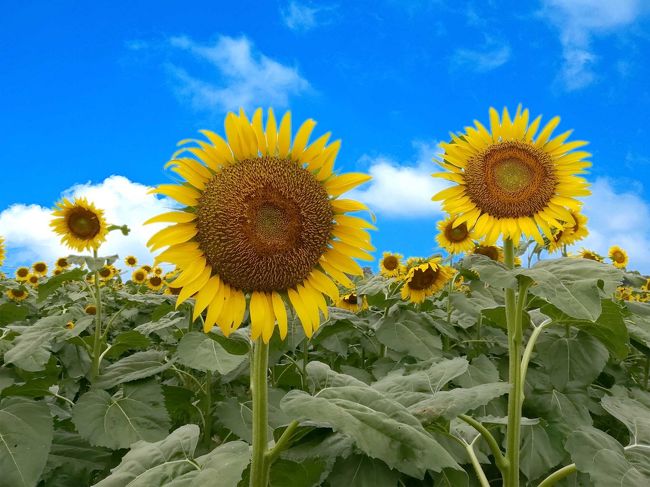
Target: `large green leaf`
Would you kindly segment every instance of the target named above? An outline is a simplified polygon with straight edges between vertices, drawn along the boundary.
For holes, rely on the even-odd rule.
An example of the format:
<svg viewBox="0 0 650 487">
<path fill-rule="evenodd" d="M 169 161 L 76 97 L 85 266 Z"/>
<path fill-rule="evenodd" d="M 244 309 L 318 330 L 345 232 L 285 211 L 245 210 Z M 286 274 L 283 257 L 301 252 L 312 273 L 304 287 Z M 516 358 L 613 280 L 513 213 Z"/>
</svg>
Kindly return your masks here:
<svg viewBox="0 0 650 487">
<path fill-rule="evenodd" d="M 28 309 L 15 303 L 7 302 L 0 305 L 0 326 L 5 325 L 24 320 L 28 314 Z"/>
<path fill-rule="evenodd" d="M 324 389 L 314 396 L 295 390 L 288 393 L 281 402 L 282 409 L 288 414 L 297 419 L 311 421 L 323 426 L 332 428 L 353 438 L 358 448 L 371 457 L 381 459 L 391 468 L 397 469 L 414 477 L 422 478 L 427 470 L 439 471 L 446 467 L 457 467 L 456 462 L 423 428 L 418 420 L 402 405 L 368 386 L 344 386 Z"/>
<path fill-rule="evenodd" d="M 492 260 L 486 256 L 478 254 L 470 254 L 465 257 L 462 262 L 462 266 L 478 274 L 481 281 L 499 289 L 510 288 L 515 288 L 519 285 L 513 271 L 507 269 L 504 264 Z"/>
<path fill-rule="evenodd" d="M 354 377 L 346 374 L 342 374 L 331 370 L 330 366 L 318 361 L 313 361 L 308 363 L 306 368 L 309 379 L 309 383 L 312 391 L 319 390 L 328 387 L 334 387 L 348 385 L 353 385 L 364 386 L 365 383 Z"/>
<path fill-rule="evenodd" d="M 86 273 L 81 268 L 76 268 L 49 278 L 46 282 L 38 285 L 38 299 L 43 300 L 57 289 L 64 283 L 70 281 L 79 281 L 83 279 Z"/>
<path fill-rule="evenodd" d="M 421 393 L 406 393 L 402 395 L 402 399 L 394 398 L 404 404 L 405 399 L 409 401 L 419 396 L 420 400 L 408 406 L 408 410 L 423 421 L 430 421 L 440 417 L 447 419 L 452 419 L 463 413 L 484 405 L 496 398 L 508 393 L 510 387 L 508 383 L 495 383 L 482 384 L 471 388 L 459 388 L 448 391 L 439 391 L 428 397 Z"/>
<path fill-rule="evenodd" d="M 118 357 L 128 350 L 132 350 L 145 349 L 151 344 L 151 340 L 146 336 L 135 330 L 128 330 L 128 331 L 118 334 L 112 342 L 111 347 L 106 353 L 106 358 L 116 358 Z"/>
<path fill-rule="evenodd" d="M 166 436 L 170 426 L 168 414 L 165 408 L 160 384 L 150 382 L 142 384 L 125 384 L 123 388 L 111 396 L 106 391 L 94 389 L 82 395 L 75 405 L 72 412 L 72 420 L 81 436 L 92 445 L 108 447 L 112 449 L 125 448 L 138 440 L 151 441 L 156 441 Z"/>
<path fill-rule="evenodd" d="M 197 332 L 192 332 L 183 336 L 177 348 L 177 358 L 180 363 L 194 369 L 204 371 L 218 372 L 223 375 L 227 374 L 234 370 L 247 360 L 247 355 L 233 355 L 228 352 L 215 340 L 208 334 Z"/>
<path fill-rule="evenodd" d="M 362 487 L 394 487 L 398 485 L 398 480 L 401 474 L 396 470 L 391 470 L 384 462 L 361 455 L 353 455 L 346 458 L 342 458 L 337 461 L 328 479 L 330 485 L 335 486 Z"/>
<path fill-rule="evenodd" d="M 165 370 L 171 366 L 172 362 L 166 360 L 166 353 L 161 351 L 151 350 L 147 350 L 130 355 L 108 366 L 98 378 L 94 384 L 98 388 L 109 389 L 121 383 L 142 379 L 159 373 Z"/>
<path fill-rule="evenodd" d="M 634 445 L 642 445 L 650 449 L 650 408 L 641 402 L 629 396 L 625 390 L 617 387 L 613 396 L 605 396 L 601 399 L 601 403 L 604 409 L 624 424 L 628 428 L 630 435 L 630 442 Z"/>
<path fill-rule="evenodd" d="M 413 311 L 395 306 L 388 315 L 379 321 L 376 331 L 376 337 L 381 343 L 391 349 L 419 359 L 427 359 L 441 354 L 442 342 L 431 321 L 431 317 L 423 313 L 417 313 Z"/>
<path fill-rule="evenodd" d="M 110 465 L 112 458 L 112 452 L 104 448 L 91 446 L 79 434 L 62 430 L 55 430 L 51 448 L 44 474 L 45 477 L 60 477 L 63 472 L 77 479 L 84 479 L 85 485 L 89 485 L 92 472 L 107 469 Z"/>
<path fill-rule="evenodd" d="M 282 459 L 278 461 L 274 462 L 271 468 L 269 487 L 316 487 L 322 484 L 321 479 L 326 472 L 327 466 L 326 460 L 316 459 L 307 459 L 300 462 L 295 462 Z"/>
<path fill-rule="evenodd" d="M 534 425 L 524 425 L 521 427 L 520 468 L 521 472 L 530 480 L 537 479 L 545 473 L 549 471 L 560 463 L 565 455 L 562 443 L 562 437 L 552 428 L 545 424 L 539 423 Z"/>
<path fill-rule="evenodd" d="M 610 436 L 604 432 L 591 427 L 581 427 L 571 435 L 565 446 L 569 452 L 579 472 L 588 473 L 595 487 L 628 486 L 641 486 L 650 484 L 650 479 L 641 473 L 625 456 L 623 446 Z"/>
<path fill-rule="evenodd" d="M 48 407 L 44 402 L 29 400 L 21 398 L 7 398 L 0 403 L 0 487 L 32 487 L 36 485 L 46 463 L 53 436 L 52 418 Z"/>
<path fill-rule="evenodd" d="M 182 313 L 175 311 L 173 311 L 155 321 L 147 322 L 137 326 L 135 330 L 146 336 L 154 332 L 159 333 L 173 327 L 179 327 L 187 324 L 189 318 Z M 147 295 L 148 298 L 151 295 Z"/>
</svg>

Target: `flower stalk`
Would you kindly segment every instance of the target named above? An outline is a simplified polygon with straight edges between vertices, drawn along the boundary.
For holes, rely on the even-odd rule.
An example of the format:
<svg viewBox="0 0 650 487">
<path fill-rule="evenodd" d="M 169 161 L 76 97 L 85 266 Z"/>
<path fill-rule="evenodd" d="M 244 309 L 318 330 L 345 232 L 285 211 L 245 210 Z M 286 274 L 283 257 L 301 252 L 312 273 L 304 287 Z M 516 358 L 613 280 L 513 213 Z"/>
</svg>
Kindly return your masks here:
<svg viewBox="0 0 650 487">
<path fill-rule="evenodd" d="M 97 247 L 93 249 L 94 267 L 94 294 L 96 311 L 95 316 L 95 325 L 92 356 L 91 379 L 94 381 L 99 374 L 99 369 L 101 358 L 101 344 L 102 340 L 101 323 L 101 315 L 102 311 L 101 300 L 101 290 L 99 280 L 99 272 L 96 264 L 98 257 Z"/>
<path fill-rule="evenodd" d="M 253 408 L 253 415 L 252 436 L 253 444 L 250 477 L 250 487 L 266 487 L 269 481 L 270 467 L 266 454 L 268 441 L 267 437 L 268 425 L 268 390 L 267 377 L 269 346 L 259 337 L 254 343 L 250 379 Z"/>
</svg>

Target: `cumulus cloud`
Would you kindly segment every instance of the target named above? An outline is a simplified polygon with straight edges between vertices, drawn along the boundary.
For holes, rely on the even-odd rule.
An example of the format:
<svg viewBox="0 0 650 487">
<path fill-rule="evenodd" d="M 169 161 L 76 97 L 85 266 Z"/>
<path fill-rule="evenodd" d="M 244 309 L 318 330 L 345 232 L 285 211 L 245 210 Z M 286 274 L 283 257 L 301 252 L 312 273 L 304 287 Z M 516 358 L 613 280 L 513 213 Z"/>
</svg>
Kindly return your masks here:
<svg viewBox="0 0 650 487">
<path fill-rule="evenodd" d="M 106 218 L 109 224 L 128 225 L 131 230 L 129 236 L 124 236 L 118 231 L 111 232 L 99 251 L 103 255 L 119 254 L 121 258 L 133 254 L 142 262 L 152 262 L 152 257 L 145 245 L 152 234 L 164 225 L 158 224 L 143 226 L 142 223 L 148 218 L 174 207 L 171 200 L 159 198 L 146 193 L 152 188 L 132 181 L 122 176 L 114 175 L 97 184 L 87 183 L 73 186 L 62 193 L 64 197 L 85 197 L 99 208 L 104 209 Z M 58 257 L 78 253 L 60 244 L 60 238 L 51 229 L 49 225 L 52 209 L 32 204 L 15 204 L 0 213 L 0 234 L 5 237 L 7 248 L 7 260 L 5 264 L 9 269 L 41 259 L 51 263 Z"/>
<path fill-rule="evenodd" d="M 386 156 L 370 157 L 365 155 L 361 160 L 369 166 L 367 171 L 373 178 L 370 183 L 359 189 L 351 192 L 349 197 L 363 202 L 380 215 L 390 218 L 406 218 L 411 219 L 441 215 L 441 209 L 438 202 L 432 202 L 431 198 L 434 194 L 448 186 L 445 180 L 432 178 L 431 174 L 437 171 L 437 167 L 432 161 L 433 156 L 440 151 L 436 143 L 415 142 L 416 156 L 414 163 L 406 165 Z"/>
<path fill-rule="evenodd" d="M 614 32 L 630 25 L 643 13 L 641 0 L 621 0 L 613 1 L 591 0 L 544 0 L 543 5 L 542 15 L 553 23 L 559 31 L 563 50 L 563 64 L 560 76 L 565 88 L 570 91 L 580 89 L 592 83 L 596 78 L 596 65 L 598 61 L 598 57 L 593 51 L 591 43 L 593 37 Z"/>
<path fill-rule="evenodd" d="M 495 69 L 503 65 L 509 61 L 511 54 L 511 50 L 509 44 L 498 44 L 492 41 L 486 43 L 486 47 L 482 49 L 468 49 L 460 48 L 455 50 L 450 62 L 453 68 L 463 68 L 478 72 L 487 72 Z"/>
<path fill-rule="evenodd" d="M 173 48 L 190 53 L 199 60 L 214 68 L 216 76 L 205 79 L 190 74 L 186 69 L 175 64 L 169 66 L 170 70 L 177 82 L 177 87 L 180 95 L 189 99 L 195 108 L 223 111 L 234 110 L 240 107 L 249 108 L 260 105 L 272 105 L 278 107 L 287 107 L 290 97 L 304 92 L 310 88 L 308 81 L 301 76 L 297 68 L 285 65 L 259 52 L 246 36 L 235 38 L 221 35 L 214 44 L 204 44 L 197 42 L 186 36 L 170 38 L 170 44 Z"/>
<path fill-rule="evenodd" d="M 326 9 L 323 7 L 315 7 L 308 4 L 292 0 L 285 8 L 281 8 L 280 12 L 285 25 L 292 30 L 299 31 L 307 31 L 317 26 L 317 14 Z"/>
</svg>

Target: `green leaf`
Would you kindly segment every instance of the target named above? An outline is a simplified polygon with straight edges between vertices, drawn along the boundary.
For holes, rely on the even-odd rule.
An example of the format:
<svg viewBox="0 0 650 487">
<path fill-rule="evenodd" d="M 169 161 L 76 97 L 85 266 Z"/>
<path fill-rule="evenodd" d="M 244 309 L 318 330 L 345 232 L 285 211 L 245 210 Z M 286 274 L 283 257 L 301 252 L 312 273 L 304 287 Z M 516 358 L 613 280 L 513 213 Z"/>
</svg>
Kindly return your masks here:
<svg viewBox="0 0 650 487">
<path fill-rule="evenodd" d="M 179 344 L 177 350 L 177 357 L 179 362 L 184 365 L 197 370 L 204 371 L 218 372 L 223 375 L 227 374 L 234 370 L 247 360 L 247 355 L 234 355 L 229 353 L 215 340 L 208 334 L 197 332 L 191 332 L 184 335 Z"/>
<path fill-rule="evenodd" d="M 173 311 L 155 321 L 146 322 L 136 327 L 135 330 L 147 336 L 154 332 L 158 333 L 171 327 L 178 327 L 181 325 L 187 325 L 188 317 L 182 313 Z"/>
<path fill-rule="evenodd" d="M 520 470 L 529 480 L 537 479 L 560 463 L 565 455 L 562 443 L 562 437 L 555 431 L 547 425 L 540 423 L 533 425 L 524 425 L 521 427 Z"/>
<path fill-rule="evenodd" d="M 45 466 L 52 441 L 53 431 L 51 415 L 49 409 L 45 403 L 21 398 L 10 398 L 0 401 L 0 470 L 1 474 L 0 484 L 9 487 L 32 487 L 36 485 Z"/>
<path fill-rule="evenodd" d="M 462 266 L 478 274 L 481 281 L 499 289 L 510 288 L 518 288 L 518 283 L 514 272 L 507 269 L 504 264 L 492 260 L 486 256 L 478 254 L 470 254 L 465 257 L 462 262 Z"/>
<path fill-rule="evenodd" d="M 165 360 L 166 353 L 161 351 L 147 350 L 126 357 L 108 366 L 94 384 L 97 388 L 109 389 L 121 383 L 142 379 L 159 373 L 165 370 L 171 366 L 172 362 Z"/>
<path fill-rule="evenodd" d="M 604 432 L 591 427 L 581 427 L 571 435 L 565 446 L 569 452 L 579 472 L 588 473 L 595 487 L 628 486 L 637 486 L 648 485 L 650 479 L 646 477 L 631 463 L 625 457 L 623 447 L 613 438 Z"/>
<path fill-rule="evenodd" d="M 603 370 L 609 357 L 609 352 L 599 341 L 585 333 L 581 332 L 569 338 L 563 337 L 546 336 L 544 341 L 538 341 L 537 348 L 540 359 L 547 371 L 553 387 L 561 391 L 565 390 L 568 386 L 572 388 L 587 386 L 593 382 Z"/>
<path fill-rule="evenodd" d="M 482 384 L 471 388 L 459 388 L 448 391 L 440 391 L 427 398 L 425 394 L 419 393 L 405 393 L 399 400 L 403 405 L 406 400 L 421 399 L 408 406 L 409 411 L 424 422 L 429 422 L 439 417 L 447 419 L 452 419 L 463 413 L 484 405 L 496 398 L 508 393 L 510 386 L 507 382 Z"/>
<path fill-rule="evenodd" d="M 120 391 L 111 396 L 103 390 L 94 389 L 82 395 L 73 408 L 72 415 L 72 420 L 81 436 L 88 441 L 91 445 L 107 447 L 113 449 L 125 448 L 138 440 L 155 441 L 165 437 L 169 429 L 169 418 L 166 410 L 160 385 L 151 382 L 137 385 L 126 384 Z"/>
<path fill-rule="evenodd" d="M 0 305 L 0 326 L 5 325 L 24 320 L 28 314 L 28 309 L 24 307 L 11 302 L 7 302 Z"/>
<path fill-rule="evenodd" d="M 309 459 L 299 462 L 299 463 L 282 459 L 273 463 L 271 470 L 269 487 L 316 487 L 321 485 L 321 478 L 323 473 L 327 466 L 325 460 L 315 459 Z"/>
<path fill-rule="evenodd" d="M 499 373 L 497 368 L 493 362 L 485 355 L 480 355 L 472 360 L 466 371 L 461 375 L 453 379 L 455 383 L 462 387 L 467 388 L 483 384 L 499 381 Z"/>
<path fill-rule="evenodd" d="M 395 306 L 388 315 L 380 320 L 376 332 L 376 338 L 390 349 L 422 360 L 441 355 L 442 344 L 440 336 L 436 333 L 431 321 L 431 317 L 423 313 L 419 313 Z"/>
<path fill-rule="evenodd" d="M 128 331 L 118 334 L 113 341 L 110 350 L 104 355 L 108 358 L 116 358 L 123 354 L 126 351 L 131 350 L 146 349 L 151 343 L 150 339 L 139 332 L 134 330 L 128 330 Z"/>
<path fill-rule="evenodd" d="M 314 396 L 295 390 L 289 392 L 281 402 L 282 409 L 289 415 L 299 420 L 308 420 L 343 433 L 353 438 L 358 448 L 371 457 L 381 459 L 391 468 L 397 469 L 407 474 L 421 479 L 427 470 L 439 471 L 446 467 L 458 468 L 455 461 L 423 428 L 418 420 L 401 405 L 368 386 L 344 386 L 324 389 Z"/>
<path fill-rule="evenodd" d="M 307 364 L 307 373 L 309 378 L 310 388 L 313 392 L 328 387 L 334 387 L 348 385 L 354 385 L 363 386 L 366 384 L 355 377 L 345 374 L 341 374 L 331 370 L 330 366 L 318 361 L 312 361 Z"/>
<path fill-rule="evenodd" d="M 362 487 L 393 487 L 397 486 L 400 475 L 398 471 L 390 469 L 384 462 L 362 455 L 353 455 L 346 458 L 342 458 L 337 461 L 331 473 L 328 478 L 330 485 L 335 486 Z"/>
<path fill-rule="evenodd" d="M 76 433 L 60 430 L 55 430 L 52 445 L 45 469 L 48 473 L 54 471 L 51 475 L 60 475 L 60 470 L 79 478 L 86 478 L 88 486 L 90 483 L 90 474 L 94 471 L 99 471 L 107 469 L 110 465 L 112 460 L 112 452 L 106 449 L 89 445 L 81 436 Z"/>
<path fill-rule="evenodd" d="M 46 282 L 38 285 L 38 300 L 41 301 L 51 294 L 64 283 L 70 281 L 80 281 L 84 279 L 86 272 L 79 268 L 74 269 L 49 278 Z"/>
<path fill-rule="evenodd" d="M 650 408 L 633 398 L 629 397 L 624 389 L 616 387 L 614 396 L 605 396 L 601 399 L 601 403 L 604 409 L 624 424 L 629 431 L 631 444 L 638 445 L 643 445 L 650 449 Z"/>
</svg>

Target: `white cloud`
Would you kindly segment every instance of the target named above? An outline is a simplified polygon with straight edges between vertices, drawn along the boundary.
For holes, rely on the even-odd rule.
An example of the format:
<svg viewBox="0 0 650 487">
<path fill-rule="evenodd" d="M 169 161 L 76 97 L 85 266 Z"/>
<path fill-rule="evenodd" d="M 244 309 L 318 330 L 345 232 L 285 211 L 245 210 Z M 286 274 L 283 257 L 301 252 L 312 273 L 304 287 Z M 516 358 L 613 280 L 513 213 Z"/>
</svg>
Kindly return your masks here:
<svg viewBox="0 0 650 487">
<path fill-rule="evenodd" d="M 152 188 L 131 181 L 123 176 L 114 175 L 97 184 L 90 183 L 76 185 L 61 193 L 66 197 L 85 197 L 99 208 L 104 209 L 108 224 L 128 225 L 132 232 L 124 237 L 120 231 L 110 232 L 106 241 L 99 250 L 102 255 L 119 254 L 122 258 L 128 255 L 134 255 L 144 263 L 152 261 L 152 257 L 145 244 L 153 233 L 164 226 L 163 224 L 143 225 L 145 220 L 173 207 L 171 200 L 162 199 L 146 193 Z M 10 269 L 23 264 L 30 264 L 38 259 L 52 263 L 57 257 L 79 253 L 60 244 L 60 237 L 53 232 L 49 225 L 52 209 L 32 204 L 15 204 L 0 213 L 0 235 L 5 236 L 7 249 L 7 261 L 5 265 Z"/>
<path fill-rule="evenodd" d="M 417 153 L 415 164 L 409 165 L 403 165 L 389 157 L 381 156 L 373 158 L 365 156 L 361 159 L 369 164 L 368 172 L 373 178 L 365 187 L 351 192 L 349 197 L 363 202 L 380 215 L 392 218 L 418 218 L 441 214 L 441 209 L 438 202 L 431 202 L 431 196 L 449 185 L 444 180 L 430 177 L 432 173 L 439 169 L 432 161 L 433 156 L 441 151 L 435 143 L 414 142 Z"/>
<path fill-rule="evenodd" d="M 171 38 L 170 45 L 176 49 L 187 51 L 216 69 L 217 75 L 214 79 L 204 80 L 191 75 L 185 69 L 173 64 L 169 67 L 179 84 L 178 89 L 181 96 L 187 97 L 195 108 L 225 111 L 262 105 L 271 105 L 279 107 L 287 107 L 290 96 L 297 95 L 309 89 L 310 85 L 299 73 L 297 68 L 284 65 L 277 61 L 268 57 L 255 49 L 251 41 L 245 36 L 234 38 L 227 36 L 220 36 L 216 42 L 210 45 L 198 43 L 185 36 Z"/>
<path fill-rule="evenodd" d="M 477 50 L 460 48 L 455 50 L 451 59 L 452 67 L 463 67 L 478 72 L 487 72 L 497 68 L 509 61 L 511 53 L 511 50 L 508 44 L 497 45 L 490 41 L 485 49 Z"/>
<path fill-rule="evenodd" d="M 594 0 L 544 0 L 542 14 L 552 22 L 560 31 L 560 39 L 563 49 L 563 66 L 560 76 L 567 90 L 576 90 L 591 84 L 596 78 L 595 68 L 598 60 L 597 56 L 592 52 L 591 41 L 594 36 L 607 34 L 630 25 L 642 14 L 641 0 L 618 0 L 614 1 Z"/>
<path fill-rule="evenodd" d="M 282 18 L 287 27 L 296 31 L 306 31 L 314 28 L 317 24 L 316 14 L 325 9 L 322 7 L 315 7 L 293 0 L 292 0 L 287 7 L 280 10 Z"/>
</svg>

